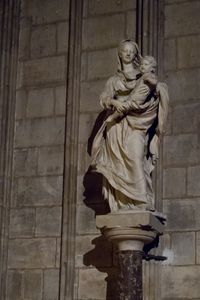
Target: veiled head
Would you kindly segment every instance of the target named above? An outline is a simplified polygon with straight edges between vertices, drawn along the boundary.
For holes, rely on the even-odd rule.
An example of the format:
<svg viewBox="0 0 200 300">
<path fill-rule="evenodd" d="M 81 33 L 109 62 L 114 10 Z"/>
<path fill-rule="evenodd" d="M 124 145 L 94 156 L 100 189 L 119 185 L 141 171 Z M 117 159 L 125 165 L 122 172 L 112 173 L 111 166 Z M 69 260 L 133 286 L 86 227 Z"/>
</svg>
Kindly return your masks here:
<svg viewBox="0 0 200 300">
<path fill-rule="evenodd" d="M 126 40 L 121 41 L 118 47 L 118 52 L 119 60 L 120 64 L 119 67 L 122 71 L 123 67 L 123 64 L 131 63 L 132 62 L 134 66 L 134 67 L 138 67 L 142 58 L 141 54 L 140 54 L 138 46 L 133 40 L 128 39 Z"/>
</svg>

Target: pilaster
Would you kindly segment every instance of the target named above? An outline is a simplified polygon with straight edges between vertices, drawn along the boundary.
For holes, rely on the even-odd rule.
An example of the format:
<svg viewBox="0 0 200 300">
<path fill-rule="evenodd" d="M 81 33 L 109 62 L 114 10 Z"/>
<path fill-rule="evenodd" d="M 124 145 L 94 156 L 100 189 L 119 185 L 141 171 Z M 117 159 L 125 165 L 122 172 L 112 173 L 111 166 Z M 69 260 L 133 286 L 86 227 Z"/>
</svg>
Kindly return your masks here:
<svg viewBox="0 0 200 300">
<path fill-rule="evenodd" d="M 0 2 L 0 37 L 1 41 L 0 46 L 0 128 L 1 132 L 0 139 L 0 181 L 1 185 L 0 192 L 0 242 L 1 240 L 0 249 L 0 299 L 5 300 L 6 275 L 7 273 L 7 253 L 9 218 L 9 213 L 11 196 L 12 174 L 12 165 L 13 147 L 14 129 L 15 101 L 18 52 L 19 28 L 20 6 L 20 0 L 5 0 Z"/>
<path fill-rule="evenodd" d="M 67 94 L 65 138 L 64 170 L 64 180 L 63 203 L 62 232 L 61 263 L 60 297 L 59 299 L 65 300 L 70 299 L 70 300 L 74 299 L 75 262 L 75 250 L 76 228 L 76 204 L 77 182 L 78 146 L 79 114 L 80 89 L 81 63 L 82 18 L 83 4 L 83 0 L 70 0 L 69 25 L 69 39 L 68 43 L 69 47 L 67 66 L 68 66 L 67 73 L 67 87 L 66 85 Z"/>
</svg>

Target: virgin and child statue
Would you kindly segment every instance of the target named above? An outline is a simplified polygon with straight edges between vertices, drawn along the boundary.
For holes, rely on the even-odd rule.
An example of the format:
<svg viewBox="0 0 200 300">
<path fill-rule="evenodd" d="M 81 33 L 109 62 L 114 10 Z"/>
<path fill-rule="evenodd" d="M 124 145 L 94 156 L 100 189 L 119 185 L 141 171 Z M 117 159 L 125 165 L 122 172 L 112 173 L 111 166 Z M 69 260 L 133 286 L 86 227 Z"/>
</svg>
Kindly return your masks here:
<svg viewBox="0 0 200 300">
<path fill-rule="evenodd" d="M 167 117 L 169 100 L 167 87 L 165 83 L 159 82 L 156 73 L 157 63 L 154 57 L 150 56 L 141 56 L 138 46 L 133 40 L 123 40 L 118 47 L 118 69 L 116 73 L 109 78 L 100 97 L 100 103 L 103 109 L 107 111 L 107 117 L 96 134 L 92 147 L 92 159 L 91 166 L 93 171 L 103 175 L 103 181 L 102 192 L 105 200 L 108 201 L 111 212 L 130 210 L 155 210 L 154 195 L 152 184 L 152 172 L 158 157 L 158 146 L 160 138 L 163 132 Z"/>
</svg>

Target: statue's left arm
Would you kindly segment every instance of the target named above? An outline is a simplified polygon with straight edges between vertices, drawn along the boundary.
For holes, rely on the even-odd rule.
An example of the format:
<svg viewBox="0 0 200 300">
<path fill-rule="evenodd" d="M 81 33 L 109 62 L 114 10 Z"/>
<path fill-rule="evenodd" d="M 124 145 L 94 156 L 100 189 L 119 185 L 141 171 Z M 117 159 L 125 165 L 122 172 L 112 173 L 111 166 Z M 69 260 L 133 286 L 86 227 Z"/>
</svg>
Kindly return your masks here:
<svg viewBox="0 0 200 300">
<path fill-rule="evenodd" d="M 153 90 L 156 90 L 157 81 L 157 77 L 153 74 L 149 73 L 148 74 L 144 74 L 140 80 L 139 78 L 140 82 L 139 83 L 130 95 L 128 99 L 124 104 L 124 110 L 126 113 L 132 110 L 135 111 L 140 111 L 146 109 L 149 105 L 148 101 L 147 103 L 146 100 L 147 98 Z"/>
<path fill-rule="evenodd" d="M 158 148 L 160 137 L 164 132 L 166 126 L 168 113 L 169 107 L 169 99 L 168 88 L 166 84 L 164 83 L 158 83 L 156 88 L 157 96 L 159 97 L 158 114 L 158 124 L 155 130 L 154 136 L 153 137 L 150 143 L 149 150 L 152 157 L 152 163 L 154 164 L 158 157 Z"/>
</svg>

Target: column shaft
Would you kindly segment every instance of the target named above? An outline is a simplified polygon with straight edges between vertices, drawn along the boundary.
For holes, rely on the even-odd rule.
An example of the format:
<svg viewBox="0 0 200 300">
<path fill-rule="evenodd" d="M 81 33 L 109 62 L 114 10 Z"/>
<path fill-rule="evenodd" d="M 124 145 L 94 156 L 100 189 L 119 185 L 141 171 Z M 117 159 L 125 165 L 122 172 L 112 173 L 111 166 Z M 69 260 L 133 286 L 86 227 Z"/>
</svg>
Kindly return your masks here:
<svg viewBox="0 0 200 300">
<path fill-rule="evenodd" d="M 142 300 L 143 298 L 142 287 L 142 252 L 140 251 L 136 251 L 128 250 L 126 251 L 119 251 L 118 253 L 119 273 L 117 283 L 117 288 L 118 300 Z"/>
</svg>

